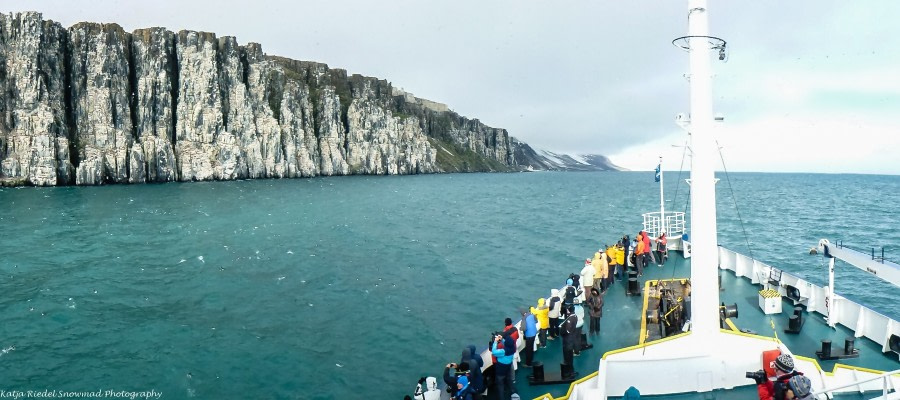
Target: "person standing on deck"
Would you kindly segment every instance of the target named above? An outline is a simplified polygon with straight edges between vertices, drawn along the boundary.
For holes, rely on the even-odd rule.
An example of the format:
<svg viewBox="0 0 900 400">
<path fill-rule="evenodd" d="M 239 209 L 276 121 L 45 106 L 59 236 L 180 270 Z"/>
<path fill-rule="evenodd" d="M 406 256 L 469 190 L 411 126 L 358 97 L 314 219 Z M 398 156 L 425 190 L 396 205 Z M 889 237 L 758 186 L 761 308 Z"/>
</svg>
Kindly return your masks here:
<svg viewBox="0 0 900 400">
<path fill-rule="evenodd" d="M 623 280 L 626 275 L 627 277 L 626 269 L 627 265 L 625 259 L 626 261 L 626 252 L 622 243 L 618 243 L 615 248 L 615 255 L 616 263 L 618 267 L 617 271 L 619 280 Z"/>
<path fill-rule="evenodd" d="M 515 340 L 510 336 L 497 335 L 494 339 L 491 346 L 491 353 L 498 361 L 494 364 L 495 380 L 495 390 L 498 394 L 497 398 L 503 400 L 507 398 L 504 396 L 506 387 L 509 386 L 511 393 L 517 392 L 515 385 L 512 379 L 514 372 L 512 366 L 513 359 L 516 353 L 515 348 Z M 497 347 L 502 342 L 502 348 Z"/>
<path fill-rule="evenodd" d="M 580 296 L 581 293 L 577 291 L 576 287 L 574 285 L 573 279 L 569 278 L 566 282 L 566 285 L 563 290 L 563 308 L 565 309 L 572 308 L 575 303 L 575 299 Z"/>
<path fill-rule="evenodd" d="M 629 262 L 631 255 L 631 240 L 628 235 L 624 235 L 622 239 L 623 255 L 623 260 L 620 264 L 623 268 L 623 273 L 624 277 L 623 279 L 628 277 L 629 266 Z"/>
<path fill-rule="evenodd" d="M 577 324 L 577 317 L 574 313 L 572 308 L 566 307 L 564 311 L 566 317 L 560 329 L 563 339 L 563 359 L 565 364 L 569 365 L 573 365 L 573 354 L 574 354 L 577 342 L 576 338 L 577 332 L 576 326 Z"/>
<path fill-rule="evenodd" d="M 619 273 L 620 273 L 618 269 L 619 267 L 616 256 L 616 246 L 614 245 L 606 248 L 606 254 L 608 258 L 609 262 L 609 275 L 610 281 L 607 287 L 615 282 L 615 278 L 620 276 Z"/>
<path fill-rule="evenodd" d="M 648 235 L 645 231 L 641 231 L 642 238 L 644 242 L 644 253 L 645 257 L 644 264 L 645 266 L 649 265 L 651 261 L 655 264 L 657 263 L 655 256 L 652 250 L 653 250 L 652 242 Z"/>
<path fill-rule="evenodd" d="M 595 276 L 597 275 L 597 271 L 594 267 L 591 259 L 586 259 L 585 264 L 583 268 L 580 272 L 582 285 L 583 285 L 585 296 L 585 300 L 588 300 L 590 295 L 590 291 L 594 284 Z"/>
<path fill-rule="evenodd" d="M 590 334 L 599 334 L 600 324 L 600 319 L 602 316 L 603 298 L 603 294 L 599 292 L 594 287 L 592 295 L 588 300 L 587 304 L 590 316 L 589 331 Z"/>
<path fill-rule="evenodd" d="M 667 258 L 667 241 L 666 234 L 662 233 L 656 240 L 657 244 L 657 250 L 659 253 L 659 264 L 664 265 Z"/>
<path fill-rule="evenodd" d="M 474 345 L 470 345 L 463 349 L 460 362 L 458 365 L 461 371 L 468 371 L 469 383 L 472 390 L 472 396 L 474 400 L 479 400 L 484 389 L 484 381 L 481 368 L 483 367 L 484 361 L 480 354 L 478 354 Z"/>
<path fill-rule="evenodd" d="M 504 322 L 505 324 L 502 334 L 503 337 L 512 337 L 514 344 L 518 339 L 519 332 L 517 328 L 513 324 L 511 318 L 506 317 Z M 495 364 L 498 362 L 496 357 L 492 352 L 492 363 Z M 504 341 L 501 341 L 498 345 L 499 349 L 504 349 Z"/>
<path fill-rule="evenodd" d="M 522 311 L 522 319 L 524 326 L 525 346 L 524 350 L 525 354 L 525 367 L 532 367 L 534 352 L 534 344 L 538 329 L 535 315 Z"/>
<path fill-rule="evenodd" d="M 595 255 L 592 261 L 592 265 L 596 271 L 594 288 L 599 287 L 599 292 L 604 292 L 607 290 L 609 283 L 609 266 L 606 254 L 601 248 Z M 586 290 L 590 290 L 588 287 Z"/>
<path fill-rule="evenodd" d="M 634 252 L 635 256 L 635 265 L 637 269 L 638 275 L 639 277 L 643 275 L 644 257 L 644 242 L 640 233 L 639 233 L 635 240 L 637 240 L 636 247 Z"/>
<path fill-rule="evenodd" d="M 556 338 L 560 335 L 559 329 L 560 323 L 563 316 L 561 312 L 562 308 L 562 298 L 560 297 L 559 290 L 554 288 L 555 289 L 551 289 L 551 295 L 548 299 L 548 315 L 550 327 L 550 341 Z"/>
<path fill-rule="evenodd" d="M 505 322 L 505 326 L 503 332 L 504 337 L 508 336 L 512 337 L 514 341 L 518 341 L 519 337 L 519 330 L 516 328 L 511 319 L 507 317 L 504 322 Z"/>
<path fill-rule="evenodd" d="M 537 300 L 537 307 L 531 307 L 530 310 L 533 315 L 537 318 L 539 331 L 538 334 L 541 348 L 545 348 L 547 343 L 547 332 L 550 326 L 549 317 L 549 307 L 545 305 L 545 299 L 541 298 Z"/>
</svg>

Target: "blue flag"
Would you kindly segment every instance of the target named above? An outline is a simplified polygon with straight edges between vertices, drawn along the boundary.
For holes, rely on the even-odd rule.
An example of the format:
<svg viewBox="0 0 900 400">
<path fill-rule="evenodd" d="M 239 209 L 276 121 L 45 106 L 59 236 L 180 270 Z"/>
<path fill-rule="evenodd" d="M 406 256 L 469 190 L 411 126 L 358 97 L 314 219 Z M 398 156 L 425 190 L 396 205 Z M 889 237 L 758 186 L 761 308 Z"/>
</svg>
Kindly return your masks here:
<svg viewBox="0 0 900 400">
<path fill-rule="evenodd" d="M 658 164 L 658 165 L 655 170 L 655 182 L 660 182 L 661 178 L 661 164 Z"/>
</svg>

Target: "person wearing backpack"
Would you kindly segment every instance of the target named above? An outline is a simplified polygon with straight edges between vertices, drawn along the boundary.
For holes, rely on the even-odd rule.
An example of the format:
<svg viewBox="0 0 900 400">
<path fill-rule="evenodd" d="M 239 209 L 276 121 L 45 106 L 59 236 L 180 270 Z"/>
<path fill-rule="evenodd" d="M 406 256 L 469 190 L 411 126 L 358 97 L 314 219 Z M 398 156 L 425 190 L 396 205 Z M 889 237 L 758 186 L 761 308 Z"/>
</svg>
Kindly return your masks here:
<svg viewBox="0 0 900 400">
<path fill-rule="evenodd" d="M 758 396 L 760 400 L 793 400 L 793 397 L 787 397 L 788 388 L 788 382 L 794 377 L 803 375 L 800 371 L 795 371 L 793 358 L 788 354 L 780 354 L 772 364 L 774 368 L 776 378 L 774 382 L 762 376 L 753 377 L 756 381 L 757 385 Z"/>
<path fill-rule="evenodd" d="M 561 314 L 561 308 L 562 300 L 558 289 L 551 289 L 551 295 L 548 299 L 547 304 L 548 302 L 549 334 L 549 339 L 553 340 L 559 336 L 559 329 Z"/>
<path fill-rule="evenodd" d="M 787 383 L 787 389 L 785 393 L 785 399 L 798 400 L 811 400 L 815 399 L 812 392 L 810 379 L 802 375 L 796 375 L 789 379 Z"/>
<path fill-rule="evenodd" d="M 566 280 L 566 285 L 563 290 L 564 295 L 563 304 L 563 310 L 574 306 L 575 300 L 581 293 L 577 291 L 576 287 L 572 278 Z"/>
</svg>

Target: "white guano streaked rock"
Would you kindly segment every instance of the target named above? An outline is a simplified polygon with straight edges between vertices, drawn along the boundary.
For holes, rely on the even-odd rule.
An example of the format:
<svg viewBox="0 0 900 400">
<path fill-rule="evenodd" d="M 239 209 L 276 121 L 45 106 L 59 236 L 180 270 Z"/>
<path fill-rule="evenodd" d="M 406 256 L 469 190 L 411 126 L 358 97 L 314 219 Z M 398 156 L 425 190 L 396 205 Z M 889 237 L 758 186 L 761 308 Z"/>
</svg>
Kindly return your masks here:
<svg viewBox="0 0 900 400">
<path fill-rule="evenodd" d="M 235 179 L 237 175 L 237 156 L 241 153 L 233 135 L 225 132 L 223 118 L 223 108 L 219 83 L 219 71 L 216 39 L 214 34 L 194 31 L 180 31 L 176 37 L 176 48 L 179 86 L 176 107 L 176 140 L 175 151 L 178 179 L 182 181 L 200 181 L 218 179 Z"/>
<path fill-rule="evenodd" d="M 260 45 L 255 43 L 249 43 L 244 50 L 244 55 L 247 61 L 247 94 L 250 107 L 250 114 L 255 124 L 255 139 L 253 143 L 253 149 L 256 153 L 255 159 L 258 165 L 259 177 L 274 178 L 281 178 L 286 176 L 286 155 L 282 139 L 282 128 L 277 118 L 280 114 L 285 79 L 283 70 L 273 62 L 266 59 Z"/>
<path fill-rule="evenodd" d="M 128 182 L 128 153 L 133 141 L 133 123 L 131 119 L 128 48 L 129 34 L 125 33 L 120 26 L 113 24 L 79 23 L 69 29 L 71 58 L 72 111 L 75 127 L 75 138 L 80 162 L 76 170 L 76 184 L 91 185 Z"/>
<path fill-rule="evenodd" d="M 129 160 L 131 171 L 129 183 L 173 181 L 177 179 L 173 141 L 175 133 L 174 118 L 174 82 L 173 69 L 175 64 L 174 33 L 163 28 L 137 29 L 133 32 L 131 47 L 134 73 L 135 121 L 134 143 L 130 151 Z"/>
<path fill-rule="evenodd" d="M 333 86 L 324 86 L 320 90 L 315 114 L 316 118 L 320 155 L 320 174 L 325 176 L 338 175 L 345 175 L 350 171 L 344 155 L 344 146 L 346 135 L 341 118 L 340 100 Z"/>
<path fill-rule="evenodd" d="M 66 32 L 59 24 L 43 20 L 40 13 L 29 12 L 17 14 L 0 15 L 0 62 L 5 73 L 0 78 L 0 88 L 4 94 L 0 100 L 0 178 L 18 178 L 33 185 L 46 186 L 69 183 L 73 171 L 69 155 L 69 131 L 65 113 L 65 101 L 64 92 L 65 82 L 64 59 Z"/>
<path fill-rule="evenodd" d="M 312 105 L 308 86 L 293 80 L 288 80 L 285 84 L 281 104 L 281 116 L 280 125 L 283 133 L 282 140 L 286 156 L 286 174 L 290 177 L 310 177 L 319 175 L 320 156 L 313 118 L 314 111 Z"/>
<path fill-rule="evenodd" d="M 365 81 L 348 108 L 347 161 L 353 173 L 370 174 L 408 174 L 434 172 L 436 168 L 435 163 L 436 153 L 420 125 L 416 117 L 399 117 L 386 110 L 375 100 L 370 81 Z"/>
</svg>

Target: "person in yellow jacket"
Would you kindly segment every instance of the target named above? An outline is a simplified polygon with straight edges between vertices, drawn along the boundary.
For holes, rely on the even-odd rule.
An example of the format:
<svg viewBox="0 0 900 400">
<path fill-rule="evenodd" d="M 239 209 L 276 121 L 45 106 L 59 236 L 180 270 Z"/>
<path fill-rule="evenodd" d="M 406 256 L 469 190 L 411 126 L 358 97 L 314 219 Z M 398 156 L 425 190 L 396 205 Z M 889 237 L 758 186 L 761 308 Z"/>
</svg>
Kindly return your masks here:
<svg viewBox="0 0 900 400">
<path fill-rule="evenodd" d="M 616 271 L 620 280 L 624 279 L 626 267 L 625 260 L 625 253 L 624 248 L 621 242 L 615 246 L 615 255 L 616 263 L 618 267 L 617 271 Z"/>
<path fill-rule="evenodd" d="M 592 264 L 596 272 L 594 287 L 601 287 L 597 291 L 604 293 L 606 292 L 608 286 L 609 270 L 609 266 L 605 252 L 600 249 L 595 254 Z M 596 282 L 598 280 L 601 282 L 598 286 Z"/>
<path fill-rule="evenodd" d="M 549 307 L 544 305 L 545 301 L 544 297 L 537 300 L 537 307 L 531 307 L 530 310 L 532 314 L 536 317 L 538 323 L 540 347 L 542 348 L 546 347 L 547 332 L 550 326 L 548 317 Z"/>
<path fill-rule="evenodd" d="M 609 268 L 610 284 L 614 283 L 615 279 L 614 278 L 618 276 L 618 270 L 619 266 L 617 262 L 615 245 L 609 246 L 606 250 L 606 254 L 608 258 L 609 262 L 608 261 Z"/>
</svg>

